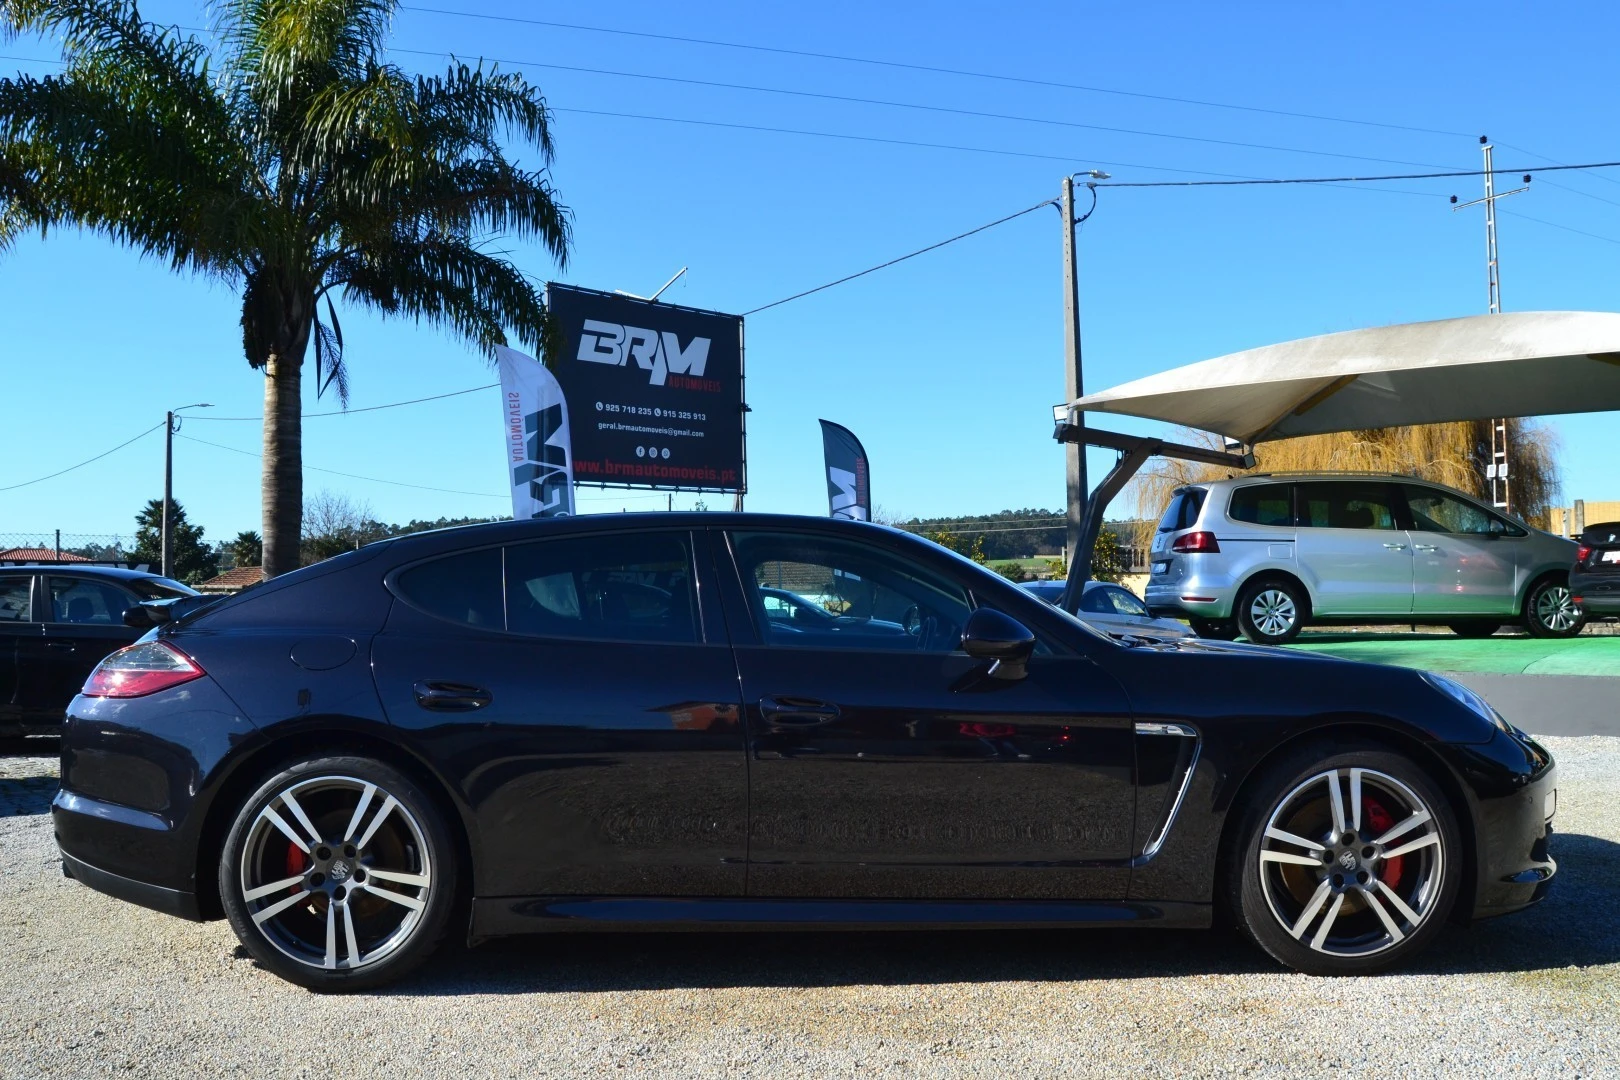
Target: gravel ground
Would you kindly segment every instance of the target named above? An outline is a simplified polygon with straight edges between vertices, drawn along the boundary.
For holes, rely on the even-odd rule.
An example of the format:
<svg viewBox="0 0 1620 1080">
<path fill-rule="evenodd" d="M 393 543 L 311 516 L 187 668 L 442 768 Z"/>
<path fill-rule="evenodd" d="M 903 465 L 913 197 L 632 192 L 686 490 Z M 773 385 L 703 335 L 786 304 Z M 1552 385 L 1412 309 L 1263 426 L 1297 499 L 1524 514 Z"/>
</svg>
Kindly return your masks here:
<svg viewBox="0 0 1620 1080">
<path fill-rule="evenodd" d="M 56 769 L 49 756 L 0 756 L 0 1073 L 7 1077 L 369 1074 L 516 1077 L 620 1074 L 725 1075 L 1075 1076 L 1131 1073 L 1154 1076 L 1405 1074 L 1409 1075 L 1620 1076 L 1620 738 L 1547 739 L 1563 767 L 1554 851 L 1562 866 L 1558 887 L 1543 905 L 1515 916 L 1446 933 L 1414 969 L 1379 977 L 1327 980 L 1282 973 L 1230 934 L 1200 932 L 1051 932 L 923 934 L 572 935 L 496 943 L 474 951 L 448 950 L 402 987 L 370 996 L 322 997 L 292 987 L 255 968 L 222 922 L 197 926 L 120 903 L 61 878 L 46 811 Z"/>
</svg>

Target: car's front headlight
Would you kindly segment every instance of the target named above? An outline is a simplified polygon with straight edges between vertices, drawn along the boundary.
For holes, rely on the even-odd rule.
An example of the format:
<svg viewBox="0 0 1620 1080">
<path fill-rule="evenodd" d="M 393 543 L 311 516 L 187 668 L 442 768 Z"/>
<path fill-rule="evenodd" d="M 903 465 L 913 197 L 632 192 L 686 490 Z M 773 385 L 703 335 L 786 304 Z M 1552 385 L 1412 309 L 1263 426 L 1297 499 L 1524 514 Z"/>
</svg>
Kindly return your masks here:
<svg viewBox="0 0 1620 1080">
<path fill-rule="evenodd" d="M 1479 693 L 1460 683 L 1428 671 L 1419 671 L 1420 675 L 1427 683 L 1494 725 L 1505 734 L 1514 735 L 1514 729 Z"/>
</svg>

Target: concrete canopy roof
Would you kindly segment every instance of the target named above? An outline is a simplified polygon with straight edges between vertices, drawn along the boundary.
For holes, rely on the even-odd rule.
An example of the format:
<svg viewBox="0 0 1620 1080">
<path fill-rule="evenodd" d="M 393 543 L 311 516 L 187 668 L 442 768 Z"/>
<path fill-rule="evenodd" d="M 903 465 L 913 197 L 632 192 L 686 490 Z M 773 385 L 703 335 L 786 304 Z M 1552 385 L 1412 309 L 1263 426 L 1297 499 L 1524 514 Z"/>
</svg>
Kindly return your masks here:
<svg viewBox="0 0 1620 1080">
<path fill-rule="evenodd" d="M 1484 315 L 1341 332 L 1252 349 L 1166 371 L 1078 399 L 1070 409 L 1145 417 L 1216 433 L 1250 443 L 1321 433 L 1473 419 L 1620 410 L 1620 314 L 1604 312 L 1530 312 Z"/>
</svg>

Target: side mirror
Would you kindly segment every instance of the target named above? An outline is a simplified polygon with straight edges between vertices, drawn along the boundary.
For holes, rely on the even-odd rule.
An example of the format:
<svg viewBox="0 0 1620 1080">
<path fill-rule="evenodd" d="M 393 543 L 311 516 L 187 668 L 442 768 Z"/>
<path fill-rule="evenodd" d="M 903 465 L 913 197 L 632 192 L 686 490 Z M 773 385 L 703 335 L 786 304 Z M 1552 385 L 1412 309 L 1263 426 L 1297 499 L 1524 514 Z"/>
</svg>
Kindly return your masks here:
<svg viewBox="0 0 1620 1080">
<path fill-rule="evenodd" d="M 1035 649 L 1035 638 L 1030 630 L 1013 618 L 994 609 L 981 607 L 972 612 L 965 625 L 961 638 L 961 648 L 972 658 L 993 661 L 988 675 L 1005 681 L 1025 678 L 1027 662 Z"/>
</svg>

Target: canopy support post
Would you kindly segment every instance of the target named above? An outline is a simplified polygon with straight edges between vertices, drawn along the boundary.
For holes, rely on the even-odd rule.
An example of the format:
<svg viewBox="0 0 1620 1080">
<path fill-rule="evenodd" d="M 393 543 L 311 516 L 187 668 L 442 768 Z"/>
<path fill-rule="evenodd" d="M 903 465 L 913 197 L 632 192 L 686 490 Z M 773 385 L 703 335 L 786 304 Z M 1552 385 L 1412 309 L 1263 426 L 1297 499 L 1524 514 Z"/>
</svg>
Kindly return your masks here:
<svg viewBox="0 0 1620 1080">
<path fill-rule="evenodd" d="M 1239 454 L 1168 442 L 1160 438 L 1127 435 L 1071 423 L 1067 408 L 1059 405 L 1054 411 L 1058 416 L 1053 438 L 1060 443 L 1078 443 L 1114 449 L 1120 452 L 1120 458 L 1087 500 L 1078 547 L 1071 554 L 1066 586 L 1059 606 L 1072 615 L 1077 612 L 1086 582 L 1090 579 L 1095 545 L 1106 509 L 1113 499 L 1135 476 L 1151 457 L 1164 456 L 1241 469 L 1252 468 L 1256 462 L 1252 453 Z"/>
</svg>

